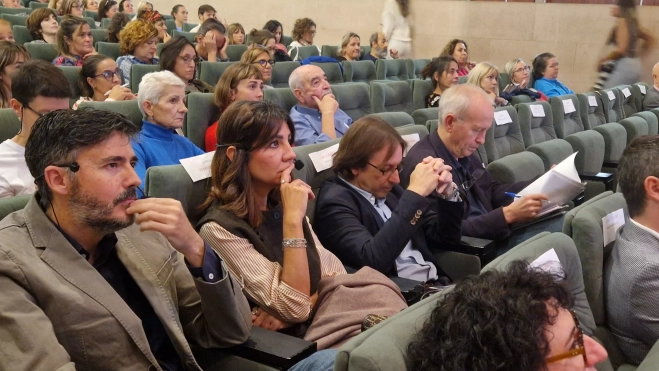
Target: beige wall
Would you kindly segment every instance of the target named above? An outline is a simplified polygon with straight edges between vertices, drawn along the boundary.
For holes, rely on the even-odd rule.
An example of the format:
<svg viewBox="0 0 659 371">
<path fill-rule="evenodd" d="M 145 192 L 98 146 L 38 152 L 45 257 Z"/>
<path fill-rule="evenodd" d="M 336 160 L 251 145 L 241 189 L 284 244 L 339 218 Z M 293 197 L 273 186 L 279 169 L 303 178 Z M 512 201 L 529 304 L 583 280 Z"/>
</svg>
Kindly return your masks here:
<svg viewBox="0 0 659 371">
<path fill-rule="evenodd" d="M 414 25 L 414 49 L 417 58 L 430 58 L 438 55 L 445 43 L 454 37 L 464 39 L 469 45 L 470 59 L 476 61 L 490 61 L 502 69 L 508 60 L 519 57 L 530 63 L 536 54 L 547 51 L 556 54 L 560 63 L 559 79 L 578 93 L 588 90 L 596 77 L 595 62 L 605 52 L 604 41 L 614 21 L 609 14 L 610 5 L 514 3 L 426 0 L 412 0 L 412 17 Z M 361 35 L 363 43 L 367 43 L 368 36 L 374 31 L 379 29 L 383 0 L 239 0 L 215 5 L 219 16 L 230 22 L 240 22 L 246 29 L 259 28 L 269 19 L 278 19 L 284 26 L 284 33 L 289 35 L 295 18 L 307 16 L 313 19 L 317 25 L 316 45 L 337 45 L 345 32 L 353 31 Z M 659 18 L 659 7 L 639 7 L 639 15 L 642 25 L 655 35 L 659 35 L 659 22 L 650 22 Z M 659 49 L 655 49 L 644 61 L 642 80 L 651 82 L 651 67 L 659 58 Z M 189 22 L 193 23 L 197 21 L 196 10 L 203 0 L 184 3 L 190 12 Z M 159 11 L 166 13 L 176 4 L 176 0 L 153 1 Z"/>
</svg>

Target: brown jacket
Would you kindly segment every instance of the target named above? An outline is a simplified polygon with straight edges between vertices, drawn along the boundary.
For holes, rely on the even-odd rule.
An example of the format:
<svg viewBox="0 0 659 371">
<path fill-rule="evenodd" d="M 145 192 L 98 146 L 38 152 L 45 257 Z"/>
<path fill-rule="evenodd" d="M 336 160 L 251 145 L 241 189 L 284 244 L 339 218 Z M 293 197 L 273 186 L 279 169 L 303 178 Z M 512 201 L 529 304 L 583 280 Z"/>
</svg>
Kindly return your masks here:
<svg viewBox="0 0 659 371">
<path fill-rule="evenodd" d="M 25 209 L 11 214 L 0 222 L 0 370 L 161 370 L 151 351 L 140 320 L 101 275 L 85 260 L 56 228 L 32 197 Z M 193 357 L 188 340 L 204 347 L 225 347 L 247 341 L 251 327 L 251 312 L 240 287 L 226 272 L 224 279 L 213 284 L 194 279 L 185 265 L 182 255 L 176 252 L 161 234 L 153 232 L 140 232 L 139 227 L 134 225 L 117 232 L 117 255 L 143 292 L 164 326 L 186 370 L 202 370 Z"/>
</svg>

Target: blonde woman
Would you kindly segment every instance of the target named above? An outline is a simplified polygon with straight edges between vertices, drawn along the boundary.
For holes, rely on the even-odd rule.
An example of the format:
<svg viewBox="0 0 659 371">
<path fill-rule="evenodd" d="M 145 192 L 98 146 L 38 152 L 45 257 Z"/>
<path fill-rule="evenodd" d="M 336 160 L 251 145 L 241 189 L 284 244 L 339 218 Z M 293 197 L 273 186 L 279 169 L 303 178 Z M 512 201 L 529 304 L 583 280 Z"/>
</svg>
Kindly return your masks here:
<svg viewBox="0 0 659 371">
<path fill-rule="evenodd" d="M 484 90 L 493 100 L 494 107 L 503 107 L 511 104 L 505 99 L 499 96 L 498 80 L 499 74 L 497 67 L 487 61 L 479 63 L 470 71 L 467 83 L 478 86 Z"/>
<path fill-rule="evenodd" d="M 272 56 L 272 51 L 262 46 L 255 45 L 245 52 L 242 56 L 240 62 L 256 66 L 260 71 L 262 75 L 262 80 L 264 84 L 269 84 L 272 76 L 272 72 L 275 62 Z M 263 85 L 264 89 L 272 88 L 270 85 Z"/>
<path fill-rule="evenodd" d="M 340 61 L 352 61 L 359 60 L 361 51 L 360 44 L 360 36 L 353 32 L 349 32 L 343 36 L 341 44 L 338 49 L 338 55 L 336 59 Z"/>
</svg>

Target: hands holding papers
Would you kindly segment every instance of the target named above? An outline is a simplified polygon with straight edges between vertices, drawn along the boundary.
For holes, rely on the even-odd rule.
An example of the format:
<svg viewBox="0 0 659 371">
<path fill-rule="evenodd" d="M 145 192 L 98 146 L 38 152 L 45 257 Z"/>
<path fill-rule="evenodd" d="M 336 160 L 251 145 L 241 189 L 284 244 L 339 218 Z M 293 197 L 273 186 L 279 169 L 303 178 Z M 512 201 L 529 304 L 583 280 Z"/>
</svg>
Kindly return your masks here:
<svg viewBox="0 0 659 371">
<path fill-rule="evenodd" d="M 544 205 L 549 203 L 546 195 L 542 194 L 529 194 L 525 196 L 516 195 L 512 193 L 506 192 L 507 195 L 517 198 L 513 203 L 503 208 L 504 218 L 508 224 L 519 222 L 523 222 L 531 220 L 537 216 L 538 216 Z"/>
</svg>

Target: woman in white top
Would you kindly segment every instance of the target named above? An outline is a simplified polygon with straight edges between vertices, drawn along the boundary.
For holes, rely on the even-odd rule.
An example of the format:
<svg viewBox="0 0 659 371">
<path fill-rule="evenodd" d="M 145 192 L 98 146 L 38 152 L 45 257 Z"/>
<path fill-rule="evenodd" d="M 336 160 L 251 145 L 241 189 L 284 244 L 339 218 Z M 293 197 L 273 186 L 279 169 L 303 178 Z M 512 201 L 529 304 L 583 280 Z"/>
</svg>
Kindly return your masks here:
<svg viewBox="0 0 659 371">
<path fill-rule="evenodd" d="M 398 58 L 413 58 L 411 32 L 408 17 L 410 12 L 409 7 L 409 0 L 385 0 L 384 9 L 382 15 L 382 23 L 383 27 L 382 31 L 389 42 L 389 50 L 398 51 Z M 393 59 L 389 54 L 386 59 Z"/>
</svg>

